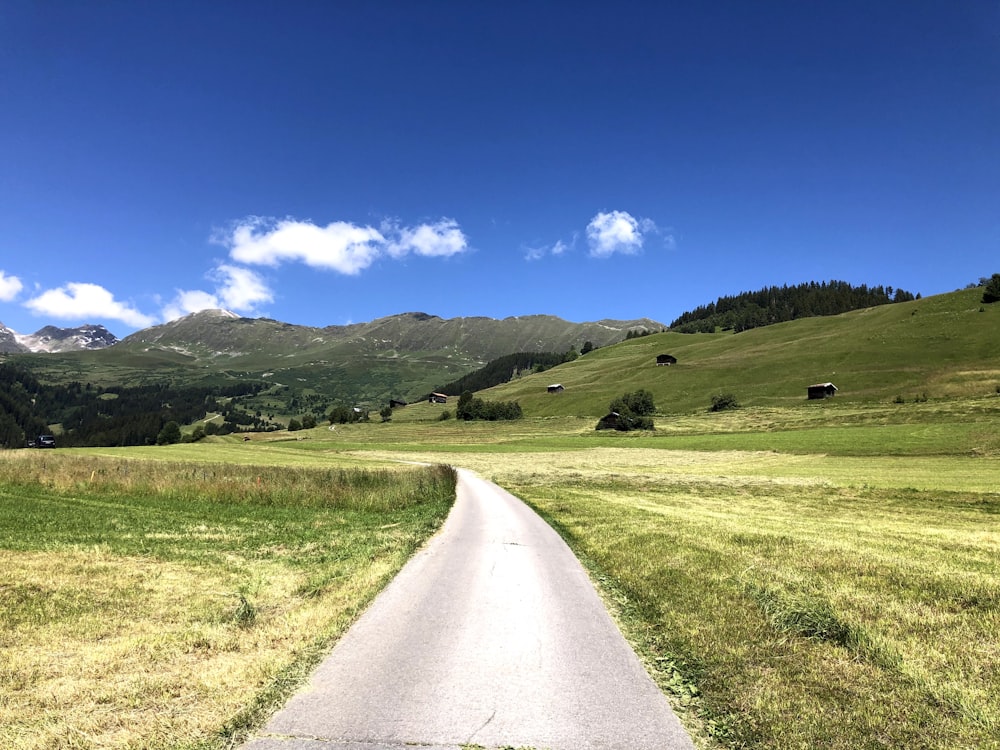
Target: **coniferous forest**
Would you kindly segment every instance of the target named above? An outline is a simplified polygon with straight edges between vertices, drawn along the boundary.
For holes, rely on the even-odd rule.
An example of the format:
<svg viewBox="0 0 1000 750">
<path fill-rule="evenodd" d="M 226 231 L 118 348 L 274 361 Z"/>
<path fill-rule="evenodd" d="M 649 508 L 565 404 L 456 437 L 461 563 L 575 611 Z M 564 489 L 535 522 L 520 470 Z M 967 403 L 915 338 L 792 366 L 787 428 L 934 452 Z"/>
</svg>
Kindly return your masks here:
<svg viewBox="0 0 1000 750">
<path fill-rule="evenodd" d="M 269 429 L 260 419 L 240 409 L 234 399 L 257 393 L 264 386 L 258 382 L 228 386 L 175 388 L 168 384 L 102 388 L 76 382 L 63 385 L 44 385 L 28 372 L 9 364 L 0 364 L 0 448 L 23 447 L 38 435 L 52 432 L 51 425 L 61 425 L 57 439 L 59 446 L 126 446 L 154 444 L 167 423 L 190 424 L 212 413 L 221 415 L 221 421 L 206 424 L 204 434 L 225 434 L 246 428 Z"/>
<path fill-rule="evenodd" d="M 827 282 L 810 282 L 792 286 L 770 286 L 754 292 L 744 292 L 736 295 L 719 297 L 717 301 L 683 314 L 671 323 L 670 330 L 682 333 L 698 333 L 713 332 L 718 329 L 738 332 L 772 324 L 808 317 L 836 315 L 858 309 L 899 302 L 911 301 L 921 297 L 901 289 L 894 289 L 890 286 L 854 286 L 847 282 L 834 280 Z"/>
</svg>

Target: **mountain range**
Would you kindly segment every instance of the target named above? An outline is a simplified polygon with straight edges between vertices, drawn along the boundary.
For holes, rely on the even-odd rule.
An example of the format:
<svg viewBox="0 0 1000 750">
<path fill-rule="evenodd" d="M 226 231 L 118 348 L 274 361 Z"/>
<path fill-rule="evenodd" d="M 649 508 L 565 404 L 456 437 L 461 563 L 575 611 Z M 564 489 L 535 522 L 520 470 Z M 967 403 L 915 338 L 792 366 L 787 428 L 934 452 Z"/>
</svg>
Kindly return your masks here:
<svg viewBox="0 0 1000 750">
<path fill-rule="evenodd" d="M 20 337 L 9 331 L 6 350 L 48 382 L 88 381 L 105 385 L 134 385 L 160 380 L 193 383 L 259 380 L 324 400 L 380 402 L 392 398 L 415 398 L 476 369 L 498 357 L 516 352 L 564 352 L 581 349 L 587 342 L 597 348 L 622 341 L 630 333 L 662 332 L 666 326 L 649 318 L 572 323 L 547 314 L 504 318 L 468 317 L 446 319 L 422 312 L 401 313 L 365 323 L 319 327 L 296 325 L 266 318 L 245 318 L 224 310 L 206 310 L 134 333 L 118 341 L 97 338 L 100 326 L 84 326 L 79 329 L 43 329 L 32 337 Z"/>
</svg>

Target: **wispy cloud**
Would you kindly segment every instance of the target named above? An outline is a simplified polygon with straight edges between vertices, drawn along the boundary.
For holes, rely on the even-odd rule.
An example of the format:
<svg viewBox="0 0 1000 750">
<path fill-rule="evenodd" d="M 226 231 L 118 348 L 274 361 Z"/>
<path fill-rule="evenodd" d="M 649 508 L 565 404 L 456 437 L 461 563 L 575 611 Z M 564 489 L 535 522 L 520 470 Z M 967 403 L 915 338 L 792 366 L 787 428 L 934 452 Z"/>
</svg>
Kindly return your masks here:
<svg viewBox="0 0 1000 750">
<path fill-rule="evenodd" d="M 200 290 L 178 290 L 174 299 L 163 307 L 161 311 L 162 319 L 168 322 L 198 311 L 216 309 L 223 307 L 221 301 L 215 294 Z"/>
<path fill-rule="evenodd" d="M 191 313 L 203 310 L 220 308 L 248 314 L 256 314 L 259 305 L 272 302 L 274 298 L 274 294 L 263 278 L 252 270 L 228 264 L 220 264 L 208 274 L 208 279 L 216 283 L 214 292 L 199 290 L 178 290 L 174 299 L 162 308 L 161 313 L 164 321 L 170 321 Z"/>
<path fill-rule="evenodd" d="M 14 300 L 23 288 L 23 284 L 19 278 L 15 276 L 8 276 L 2 271 L 0 271 L 0 301 L 9 302 Z"/>
<path fill-rule="evenodd" d="M 117 320 L 134 327 L 143 327 L 151 325 L 156 322 L 155 318 L 142 313 L 129 304 L 116 300 L 111 292 L 99 285 L 88 283 L 67 283 L 65 286 L 45 291 L 24 303 L 34 314 L 63 319 L 82 320 L 90 318 Z"/>
<path fill-rule="evenodd" d="M 531 261 L 539 260 L 547 256 L 560 256 L 566 253 L 576 241 L 576 236 L 575 234 L 572 243 L 568 244 L 562 240 L 558 240 L 554 245 L 537 247 L 533 246 L 525 246 L 523 249 L 525 253 L 525 259 Z"/>
<path fill-rule="evenodd" d="M 600 212 L 592 218 L 586 229 L 586 233 L 592 257 L 606 258 L 616 254 L 634 255 L 641 252 L 646 235 L 660 231 L 651 219 L 637 219 L 627 212 L 614 210 L 609 212 Z"/>
<path fill-rule="evenodd" d="M 228 247 L 233 260 L 244 264 L 275 266 L 288 262 L 301 262 L 310 267 L 333 271 L 348 275 L 357 275 L 383 256 L 401 258 L 411 253 L 427 257 L 445 257 L 466 251 L 468 247 L 467 238 L 453 219 L 444 219 L 432 224 L 422 224 L 412 227 L 400 227 L 392 222 L 384 222 L 381 229 L 340 221 L 321 226 L 308 221 L 289 219 L 278 220 L 259 217 L 250 217 L 238 223 L 216 241 Z"/>
<path fill-rule="evenodd" d="M 598 212 L 586 226 L 585 231 L 590 257 L 607 258 L 617 254 L 626 255 L 636 255 L 642 252 L 646 239 L 651 235 L 661 235 L 665 247 L 673 250 L 676 246 L 675 239 L 669 230 L 662 230 L 652 219 L 635 217 L 627 211 L 614 210 L 609 212 Z M 553 245 L 522 245 L 524 256 L 527 261 L 537 261 L 550 256 L 562 256 L 576 247 L 580 234 L 576 231 L 569 243 L 559 240 Z"/>
</svg>

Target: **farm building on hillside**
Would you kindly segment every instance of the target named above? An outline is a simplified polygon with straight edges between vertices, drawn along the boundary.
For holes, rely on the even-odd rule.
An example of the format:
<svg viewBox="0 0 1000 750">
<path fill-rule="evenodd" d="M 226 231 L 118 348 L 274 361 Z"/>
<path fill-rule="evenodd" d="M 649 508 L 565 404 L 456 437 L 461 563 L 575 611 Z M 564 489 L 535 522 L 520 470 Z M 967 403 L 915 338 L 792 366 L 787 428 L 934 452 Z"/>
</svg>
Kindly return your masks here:
<svg viewBox="0 0 1000 750">
<path fill-rule="evenodd" d="M 677 363 L 677 358 L 671 355 L 667 354 L 661 354 L 656 356 L 656 366 L 669 366 Z"/>
<path fill-rule="evenodd" d="M 565 389 L 562 384 L 552 384 L 547 387 L 547 392 L 551 394 L 562 393 Z"/>
<path fill-rule="evenodd" d="M 389 403 L 389 407 L 394 409 L 404 407 L 409 404 L 404 400 L 398 399 L 390 399 Z"/>
<path fill-rule="evenodd" d="M 807 392 L 809 400 L 822 399 L 833 397 L 836 393 L 838 389 L 833 383 L 828 382 L 826 383 L 816 384 L 808 386 Z"/>
<path fill-rule="evenodd" d="M 429 398 L 429 403 L 446 404 L 448 399 L 447 395 L 439 393 L 432 393 Z"/>
</svg>

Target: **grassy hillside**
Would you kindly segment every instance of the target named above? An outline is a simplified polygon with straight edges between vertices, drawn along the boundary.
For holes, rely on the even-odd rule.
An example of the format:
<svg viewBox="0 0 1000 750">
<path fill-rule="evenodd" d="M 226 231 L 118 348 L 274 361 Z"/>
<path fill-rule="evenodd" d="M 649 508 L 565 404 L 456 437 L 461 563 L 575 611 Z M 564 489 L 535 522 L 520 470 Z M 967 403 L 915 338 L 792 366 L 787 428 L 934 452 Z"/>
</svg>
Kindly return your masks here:
<svg viewBox="0 0 1000 750">
<path fill-rule="evenodd" d="M 621 393 L 643 388 L 653 392 L 660 414 L 680 414 L 707 409 L 713 394 L 732 393 L 745 406 L 786 406 L 805 403 L 808 384 L 831 381 L 840 389 L 833 402 L 812 402 L 818 408 L 840 403 L 883 402 L 897 399 L 969 397 L 994 394 L 1000 386 L 1000 305 L 981 305 L 981 290 L 971 289 L 898 304 L 860 310 L 838 316 L 805 319 L 738 333 L 694 334 L 663 333 L 637 338 L 589 353 L 575 361 L 483 392 L 485 399 L 517 400 L 529 416 L 603 415 L 609 402 Z M 655 366 L 656 354 L 669 353 L 678 358 L 676 366 Z M 567 390 L 557 395 L 547 394 L 546 385 L 560 382 Z"/>
</svg>

